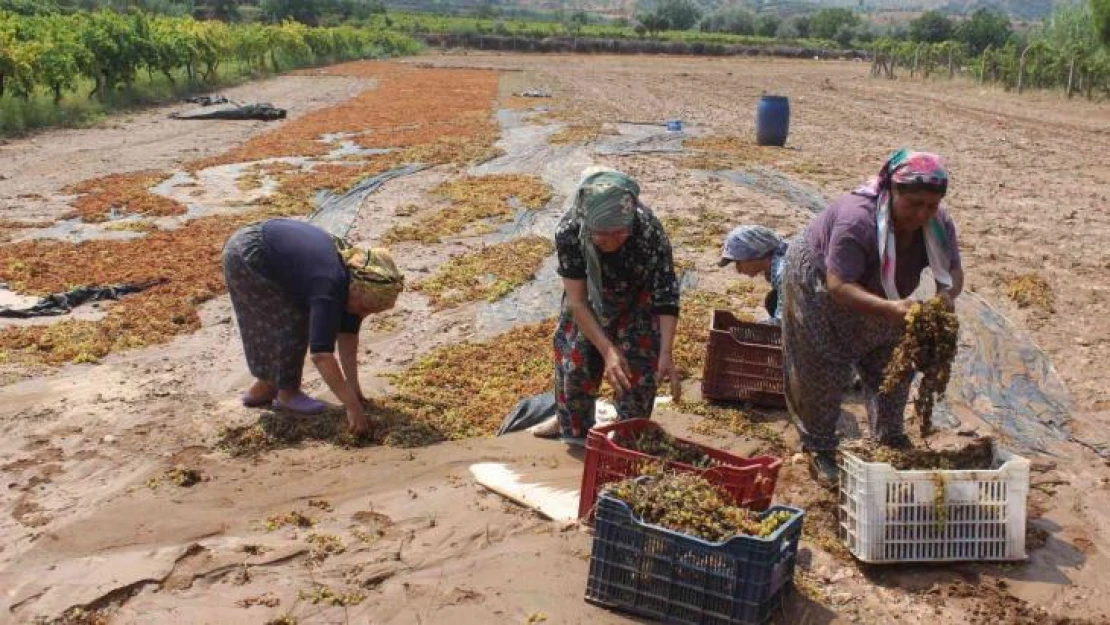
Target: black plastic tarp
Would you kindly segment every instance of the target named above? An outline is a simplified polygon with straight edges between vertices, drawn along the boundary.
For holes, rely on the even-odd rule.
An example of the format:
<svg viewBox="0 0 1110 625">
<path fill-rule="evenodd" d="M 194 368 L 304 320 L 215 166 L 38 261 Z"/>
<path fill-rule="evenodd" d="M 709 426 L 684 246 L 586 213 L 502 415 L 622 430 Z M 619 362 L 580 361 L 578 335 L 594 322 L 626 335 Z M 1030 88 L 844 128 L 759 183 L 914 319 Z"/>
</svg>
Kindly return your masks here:
<svg viewBox="0 0 1110 625">
<path fill-rule="evenodd" d="M 498 432 L 497 436 L 525 429 L 542 422 L 556 414 L 556 400 L 553 392 L 546 392 L 521 400 L 505 418 Z"/>
<path fill-rule="evenodd" d="M 57 293 L 46 296 L 30 307 L 21 309 L 5 308 L 0 308 L 0 317 L 25 319 L 38 317 L 57 316 L 68 314 L 74 308 L 91 301 L 117 300 L 124 295 L 136 293 L 169 281 L 166 279 L 159 279 L 136 284 L 125 284 L 106 286 L 98 286 L 94 285 L 78 287 L 67 292 Z"/>
<path fill-rule="evenodd" d="M 287 114 L 285 109 L 277 108 L 267 103 L 258 103 L 239 106 L 225 107 L 213 110 L 192 111 L 183 113 L 178 113 L 170 116 L 175 119 L 186 120 L 257 120 L 270 121 L 284 119 Z"/>
</svg>

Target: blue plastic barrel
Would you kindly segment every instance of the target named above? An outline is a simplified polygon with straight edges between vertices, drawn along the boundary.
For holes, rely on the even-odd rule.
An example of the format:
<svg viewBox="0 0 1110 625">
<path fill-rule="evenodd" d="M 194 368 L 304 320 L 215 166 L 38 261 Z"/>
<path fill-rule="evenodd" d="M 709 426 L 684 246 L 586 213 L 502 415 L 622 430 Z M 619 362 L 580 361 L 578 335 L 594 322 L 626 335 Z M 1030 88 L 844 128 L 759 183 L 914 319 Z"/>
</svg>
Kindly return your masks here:
<svg viewBox="0 0 1110 625">
<path fill-rule="evenodd" d="M 780 147 L 784 146 L 788 135 L 790 110 L 788 98 L 784 96 L 763 95 L 757 105 L 756 124 L 757 143 L 761 146 L 775 146 Z"/>
</svg>

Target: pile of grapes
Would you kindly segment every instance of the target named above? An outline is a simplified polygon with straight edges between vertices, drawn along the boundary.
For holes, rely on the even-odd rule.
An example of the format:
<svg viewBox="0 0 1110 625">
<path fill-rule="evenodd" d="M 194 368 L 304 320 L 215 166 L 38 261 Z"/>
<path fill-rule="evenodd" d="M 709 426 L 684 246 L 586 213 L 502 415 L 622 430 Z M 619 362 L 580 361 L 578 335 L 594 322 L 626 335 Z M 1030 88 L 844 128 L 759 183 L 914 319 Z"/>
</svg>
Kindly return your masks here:
<svg viewBox="0 0 1110 625">
<path fill-rule="evenodd" d="M 930 434 L 932 413 L 936 398 L 944 394 L 949 381 L 952 362 L 957 353 L 959 326 L 957 315 L 949 310 L 944 300 L 934 297 L 927 301 L 914 304 L 906 316 L 906 332 L 885 369 L 881 392 L 890 393 L 914 371 L 922 372 L 922 379 L 914 402 L 915 414 L 919 420 L 922 437 Z"/>
<path fill-rule="evenodd" d="M 709 468 L 712 464 L 713 460 L 697 447 L 678 440 L 660 428 L 649 428 L 632 436 L 628 436 L 616 442 L 625 448 L 666 460 L 685 464 L 700 468 Z"/>
<path fill-rule="evenodd" d="M 740 535 L 768 537 L 793 516 L 785 511 L 771 513 L 761 520 L 759 513 L 733 505 L 717 488 L 699 475 L 670 473 L 662 476 L 648 479 L 632 479 L 612 484 L 607 489 L 607 494 L 628 504 L 635 516 L 645 523 L 657 525 L 711 542 L 718 542 Z"/>
</svg>

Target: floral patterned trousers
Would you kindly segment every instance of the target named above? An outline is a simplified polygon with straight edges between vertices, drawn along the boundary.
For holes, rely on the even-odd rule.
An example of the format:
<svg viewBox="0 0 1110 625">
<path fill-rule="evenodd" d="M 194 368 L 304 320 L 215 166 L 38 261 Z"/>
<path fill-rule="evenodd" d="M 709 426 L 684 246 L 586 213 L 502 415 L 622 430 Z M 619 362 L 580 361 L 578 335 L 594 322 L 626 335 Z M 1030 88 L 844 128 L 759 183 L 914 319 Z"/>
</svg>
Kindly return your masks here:
<svg viewBox="0 0 1110 625">
<path fill-rule="evenodd" d="M 788 409 L 801 434 L 803 448 L 812 451 L 835 450 L 840 442 L 836 427 L 839 419 L 844 388 L 850 384 L 853 364 L 858 372 L 866 404 L 872 438 L 886 439 L 903 433 L 905 410 L 913 375 L 908 376 L 889 394 L 879 394 L 885 368 L 902 334 L 902 327 L 884 319 L 855 313 L 834 302 L 826 289 L 824 273 L 815 264 L 814 252 L 800 235 L 789 245 L 783 282 L 785 310 L 783 314 L 784 369 Z"/>
<path fill-rule="evenodd" d="M 223 251 L 223 270 L 240 333 L 249 370 L 254 377 L 275 385 L 280 389 L 296 390 L 300 387 L 309 340 L 308 329 L 309 319 L 307 309 L 291 299 L 281 286 L 263 275 L 261 271 L 264 250 L 260 226 L 245 226 L 230 237 Z"/>
<path fill-rule="evenodd" d="M 565 305 L 554 338 L 556 410 L 563 436 L 571 438 L 583 438 L 595 422 L 595 406 L 603 378 L 605 363 L 600 353 L 579 329 Z M 660 335 L 656 318 L 650 312 L 649 294 L 645 292 L 636 298 L 636 304 L 629 306 L 607 322 L 603 320 L 602 327 L 627 360 L 631 373 L 632 388 L 624 393 L 615 404 L 619 419 L 650 418 L 653 409 L 657 386 L 656 370 L 660 348 Z M 612 300 L 614 294 L 607 293 L 605 299 Z"/>
</svg>

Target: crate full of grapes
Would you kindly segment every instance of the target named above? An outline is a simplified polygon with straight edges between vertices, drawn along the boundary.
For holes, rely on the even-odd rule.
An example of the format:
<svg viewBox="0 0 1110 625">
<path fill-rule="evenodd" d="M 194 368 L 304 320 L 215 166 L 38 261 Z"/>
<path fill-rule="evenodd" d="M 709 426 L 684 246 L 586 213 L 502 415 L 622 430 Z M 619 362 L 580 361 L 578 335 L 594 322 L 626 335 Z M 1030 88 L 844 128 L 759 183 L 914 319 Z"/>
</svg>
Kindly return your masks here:
<svg viewBox="0 0 1110 625">
<path fill-rule="evenodd" d="M 601 488 L 610 483 L 641 475 L 651 467 L 661 465 L 666 470 L 693 473 L 702 476 L 729 494 L 733 503 L 754 510 L 764 510 L 771 504 L 782 460 L 768 456 L 745 458 L 670 435 L 658 424 L 648 419 L 631 419 L 589 430 L 586 443 L 586 453 L 580 492 L 579 519 L 586 523 L 592 522 L 595 504 Z"/>
<path fill-rule="evenodd" d="M 867 458 L 859 452 L 845 451 L 840 468 L 840 534 L 850 552 L 861 561 L 869 563 L 1025 560 L 1026 505 L 1029 487 L 1029 461 L 992 444 L 989 439 L 981 439 L 960 452 L 959 456 L 947 456 L 922 450 L 894 453 L 892 458 Z"/>
<path fill-rule="evenodd" d="M 586 600 L 593 604 L 670 623 L 706 625 L 753 625 L 765 622 L 779 606 L 792 584 L 804 516 L 803 510 L 777 505 L 759 513 L 730 504 L 728 495 L 699 476 L 688 473 L 639 478 L 615 483 L 602 492 L 597 508 Z"/>
</svg>

